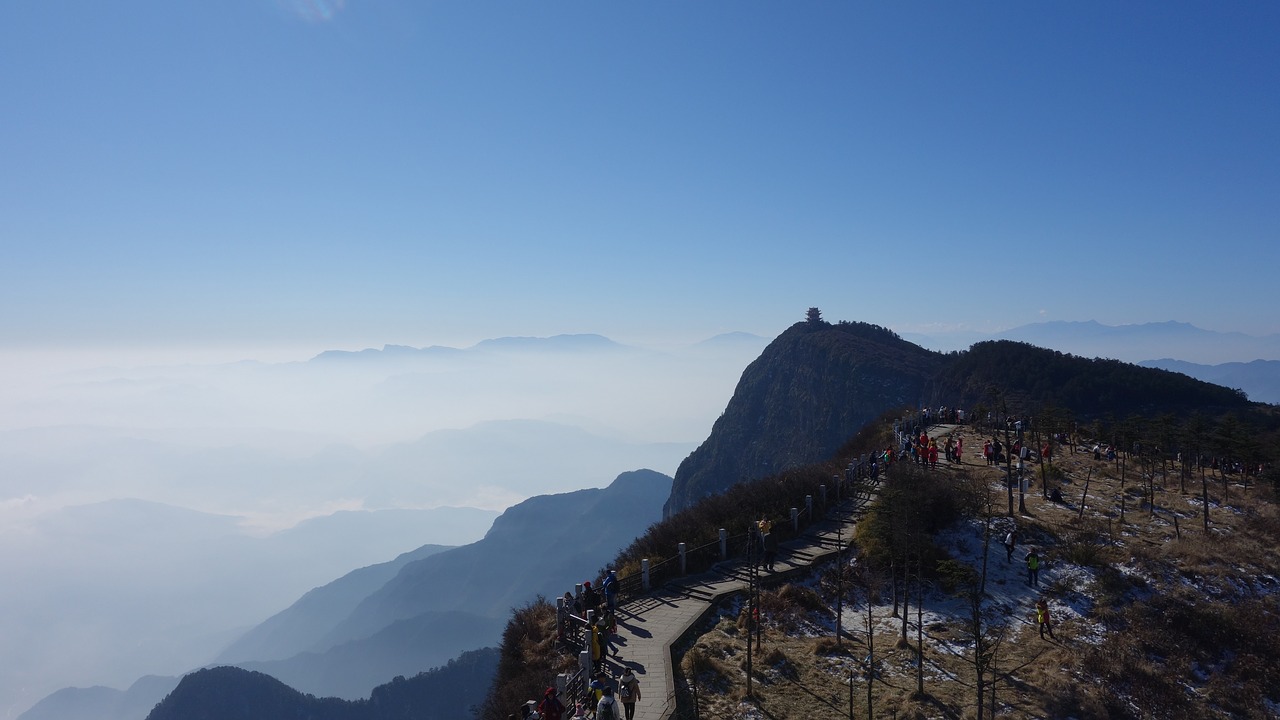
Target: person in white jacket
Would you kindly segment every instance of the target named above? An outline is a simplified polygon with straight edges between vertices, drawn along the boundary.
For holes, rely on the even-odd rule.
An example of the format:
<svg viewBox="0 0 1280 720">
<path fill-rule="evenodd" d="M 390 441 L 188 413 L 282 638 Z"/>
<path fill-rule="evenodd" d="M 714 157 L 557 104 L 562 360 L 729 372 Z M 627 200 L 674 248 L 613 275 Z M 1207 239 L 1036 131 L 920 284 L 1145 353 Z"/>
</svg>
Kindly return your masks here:
<svg viewBox="0 0 1280 720">
<path fill-rule="evenodd" d="M 601 698 L 598 703 L 596 709 L 595 720 L 622 720 L 618 711 L 618 704 L 615 699 L 612 687 L 606 687 Z"/>
</svg>

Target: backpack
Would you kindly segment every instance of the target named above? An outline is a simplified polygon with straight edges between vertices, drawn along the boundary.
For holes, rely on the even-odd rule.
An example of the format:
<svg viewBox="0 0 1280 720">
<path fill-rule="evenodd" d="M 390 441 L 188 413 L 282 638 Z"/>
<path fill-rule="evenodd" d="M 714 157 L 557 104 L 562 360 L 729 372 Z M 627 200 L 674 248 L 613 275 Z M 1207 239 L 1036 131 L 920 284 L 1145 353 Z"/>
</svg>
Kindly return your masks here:
<svg viewBox="0 0 1280 720">
<path fill-rule="evenodd" d="M 623 702 L 626 702 L 630 700 L 632 695 L 632 690 L 630 684 L 625 682 L 620 684 L 619 694 Z"/>
<path fill-rule="evenodd" d="M 617 720 L 616 704 L 610 696 L 607 703 L 603 699 L 598 707 L 596 720 Z"/>
</svg>

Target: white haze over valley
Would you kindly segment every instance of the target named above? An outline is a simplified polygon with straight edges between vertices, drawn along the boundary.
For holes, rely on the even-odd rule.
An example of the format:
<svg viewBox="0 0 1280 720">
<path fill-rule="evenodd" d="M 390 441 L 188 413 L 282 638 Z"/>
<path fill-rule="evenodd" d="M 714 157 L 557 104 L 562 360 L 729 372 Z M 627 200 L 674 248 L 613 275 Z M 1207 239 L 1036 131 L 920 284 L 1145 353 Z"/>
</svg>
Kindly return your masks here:
<svg viewBox="0 0 1280 720">
<path fill-rule="evenodd" d="M 100 685 L 123 689 L 145 674 L 178 675 L 210 662 L 241 633 L 287 607 L 306 592 L 360 567 L 387 561 L 426 544 L 461 545 L 480 539 L 500 511 L 532 496 L 606 486 L 621 473 L 646 467 L 673 476 L 678 465 L 709 433 L 744 370 L 770 339 L 734 332 L 694 344 L 643 348 L 592 335 L 497 339 L 460 347 L 386 347 L 349 351 L 124 349 L 48 352 L 0 350 L 0 595 L 0 720 L 11 720 L 56 689 Z M 1280 357 L 1280 336 L 1255 337 L 1207 331 L 1177 322 L 1114 327 L 1088 323 L 1045 323 L 1012 329 L 998 335 L 1070 352 L 1135 360 L 1153 357 L 1246 361 Z M 1270 364 L 1254 395 L 1263 401 L 1280 385 Z M 959 340 L 904 333 L 905 338 L 943 349 Z"/>
<path fill-rule="evenodd" d="M 645 467 L 668 474 L 707 436 L 747 364 L 758 356 L 768 339 L 735 333 L 687 347 L 652 349 L 621 345 L 595 335 L 489 341 L 467 348 L 401 349 L 296 356 L 262 353 L 266 360 L 194 361 L 179 352 L 99 353 L 0 353 L 0 508 L 1 638 L 7 651 L 0 662 L 0 720 L 10 720 L 57 688 L 100 685 L 124 688 L 144 674 L 180 674 L 208 662 L 239 633 L 287 606 L 304 593 L 358 567 L 386 561 L 425 544 L 464 544 L 480 539 L 498 512 L 531 496 L 607 485 L 621 472 Z"/>
</svg>

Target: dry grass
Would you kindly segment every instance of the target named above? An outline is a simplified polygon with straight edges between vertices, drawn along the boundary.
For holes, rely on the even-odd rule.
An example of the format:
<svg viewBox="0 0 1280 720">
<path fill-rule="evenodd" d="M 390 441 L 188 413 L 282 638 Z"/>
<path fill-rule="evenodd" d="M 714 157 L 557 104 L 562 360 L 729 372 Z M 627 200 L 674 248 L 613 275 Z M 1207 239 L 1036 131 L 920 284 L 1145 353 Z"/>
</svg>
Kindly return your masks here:
<svg viewBox="0 0 1280 720">
<path fill-rule="evenodd" d="M 1222 478 L 1210 477 L 1210 527 L 1204 530 L 1198 478 L 1181 493 L 1176 477 L 1156 478 L 1151 507 L 1136 469 L 1128 466 L 1123 490 L 1116 464 L 1064 448 L 1055 461 L 1048 489 L 1041 487 L 1039 472 L 1025 499 L 1027 513 L 1014 517 L 1024 538 L 1036 544 L 1050 567 L 1045 594 L 1061 602 L 1079 602 L 1085 617 L 1056 624 L 1057 641 L 1040 641 L 1029 609 L 1012 607 L 992 620 L 1009 624 L 995 657 L 997 718 L 1274 718 L 1280 698 L 1280 510 L 1264 487 L 1229 486 L 1229 504 L 1220 504 Z M 738 601 L 721 610 L 730 619 L 710 628 L 686 650 L 713 668 L 691 676 L 699 688 L 699 718 L 848 718 L 852 673 L 854 717 L 867 718 L 866 628 L 844 628 L 852 636 L 837 643 L 832 636 L 833 616 L 826 600 L 808 588 L 784 588 L 763 594 L 763 646 L 753 658 L 752 699 L 744 703 L 746 638 L 738 626 Z M 911 626 L 907 644 L 900 643 L 900 618 L 891 618 L 888 604 L 876 609 L 876 673 L 872 685 L 873 717 L 950 718 L 977 717 L 972 638 L 962 614 L 926 623 L 924 649 L 925 693 L 917 693 L 915 628 Z M 993 486 L 998 513 L 1004 514 L 1007 498 L 1000 473 L 969 456 L 965 469 Z M 1093 581 L 1082 591 L 1054 578 L 1054 567 L 1081 567 Z M 963 431 L 966 448 L 982 447 L 979 434 Z M 1051 502 L 1044 496 L 1057 487 L 1064 502 Z M 1082 514 L 1079 508 L 1086 476 L 1090 484 Z M 682 697 L 681 711 L 695 717 Z"/>
</svg>

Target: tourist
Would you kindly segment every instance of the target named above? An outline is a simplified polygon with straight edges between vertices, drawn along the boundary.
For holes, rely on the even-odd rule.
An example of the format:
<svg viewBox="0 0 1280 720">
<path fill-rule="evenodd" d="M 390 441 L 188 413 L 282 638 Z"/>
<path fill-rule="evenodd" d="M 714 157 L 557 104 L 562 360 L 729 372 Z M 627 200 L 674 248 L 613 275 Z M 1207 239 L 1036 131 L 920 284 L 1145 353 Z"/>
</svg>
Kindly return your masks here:
<svg viewBox="0 0 1280 720">
<path fill-rule="evenodd" d="M 1038 577 L 1041 564 L 1040 557 L 1035 548 L 1031 548 L 1025 559 L 1028 572 L 1028 586 L 1039 587 Z"/>
<path fill-rule="evenodd" d="M 612 687 L 605 687 L 601 698 L 598 702 L 595 716 L 595 720 L 620 720 L 613 689 Z"/>
<path fill-rule="evenodd" d="M 609 569 L 607 574 L 602 583 L 607 610 L 611 613 L 616 610 L 619 585 L 615 569 Z"/>
<path fill-rule="evenodd" d="M 641 699 L 640 684 L 629 666 L 619 679 L 619 696 L 624 708 L 625 720 L 634 720 L 636 702 Z"/>
<path fill-rule="evenodd" d="M 1036 604 L 1037 620 L 1040 636 L 1043 640 L 1046 630 L 1051 639 L 1056 639 L 1053 633 L 1049 609 L 1045 598 L 1040 598 Z"/>
<path fill-rule="evenodd" d="M 545 690 L 543 699 L 537 706 L 537 710 L 540 716 L 545 720 L 561 720 L 565 709 L 563 703 L 559 700 L 557 689 L 550 687 Z"/>
</svg>

